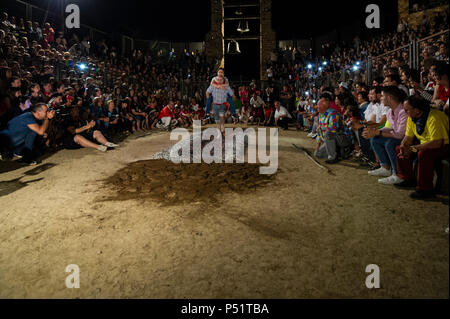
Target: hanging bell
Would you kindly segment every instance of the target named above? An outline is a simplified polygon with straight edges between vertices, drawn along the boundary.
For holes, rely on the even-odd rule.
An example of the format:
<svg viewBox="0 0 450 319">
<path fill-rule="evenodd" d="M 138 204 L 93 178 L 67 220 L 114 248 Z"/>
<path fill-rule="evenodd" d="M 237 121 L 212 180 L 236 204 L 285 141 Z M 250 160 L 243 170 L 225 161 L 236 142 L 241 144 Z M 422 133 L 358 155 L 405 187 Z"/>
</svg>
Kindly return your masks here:
<svg viewBox="0 0 450 319">
<path fill-rule="evenodd" d="M 243 33 L 244 32 L 242 28 L 242 21 L 240 21 L 237 28 L 237 31 Z"/>
<path fill-rule="evenodd" d="M 227 52 L 229 54 L 240 54 L 241 52 L 239 48 L 239 44 L 236 40 L 232 40 L 228 43 Z"/>
<path fill-rule="evenodd" d="M 249 26 L 248 20 L 246 21 L 245 22 L 245 30 L 244 28 L 242 32 L 245 32 L 243 33 L 248 32 L 250 31 Z"/>
<path fill-rule="evenodd" d="M 250 31 L 249 27 L 248 20 L 244 20 L 240 21 L 238 26 L 237 31 L 242 32 L 240 33 L 245 33 Z"/>
</svg>

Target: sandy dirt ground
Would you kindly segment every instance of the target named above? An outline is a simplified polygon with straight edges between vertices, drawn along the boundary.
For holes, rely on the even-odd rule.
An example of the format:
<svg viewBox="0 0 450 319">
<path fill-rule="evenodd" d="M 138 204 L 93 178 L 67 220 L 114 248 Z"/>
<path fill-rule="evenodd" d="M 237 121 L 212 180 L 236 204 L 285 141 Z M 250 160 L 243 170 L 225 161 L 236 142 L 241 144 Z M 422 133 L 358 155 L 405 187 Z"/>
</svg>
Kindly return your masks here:
<svg viewBox="0 0 450 319">
<path fill-rule="evenodd" d="M 14 163 L 0 163 L 0 298 L 449 298 L 449 235 L 444 232 L 449 223 L 448 196 L 425 202 L 409 200 L 409 192 L 378 184 L 376 178 L 368 176 L 366 169 L 349 160 L 332 166 L 334 176 L 319 168 L 302 153 L 292 147 L 292 143 L 312 149 L 313 143 L 304 133 L 292 130 L 279 132 L 279 169 L 276 175 L 264 180 L 255 174 L 254 166 L 224 167 L 225 175 L 216 167 L 192 167 L 182 171 L 171 164 L 145 161 L 172 143 L 167 132 L 128 138 L 119 149 L 104 154 L 94 150 L 64 150 L 46 157 L 38 167 L 24 167 Z M 366 289 L 366 267 L 371 263 L 380 267 L 381 289 Z M 66 289 L 66 267 L 71 263 L 80 267 L 80 289 Z M 124 177 L 138 171 L 133 180 L 143 186 L 139 188 Z M 248 184 L 243 180 L 242 171 L 247 171 Z M 217 187 L 226 179 L 231 186 Z"/>
</svg>

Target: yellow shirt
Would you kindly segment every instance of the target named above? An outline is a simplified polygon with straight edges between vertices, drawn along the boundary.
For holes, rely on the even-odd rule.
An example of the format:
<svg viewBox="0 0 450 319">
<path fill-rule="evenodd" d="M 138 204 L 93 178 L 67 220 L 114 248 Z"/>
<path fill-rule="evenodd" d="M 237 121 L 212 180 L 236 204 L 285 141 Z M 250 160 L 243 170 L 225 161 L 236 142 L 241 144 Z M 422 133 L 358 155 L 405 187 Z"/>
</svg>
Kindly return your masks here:
<svg viewBox="0 0 450 319">
<path fill-rule="evenodd" d="M 431 109 L 428 117 L 424 131 L 421 136 L 417 134 L 416 125 L 412 120 L 411 117 L 408 117 L 406 131 L 405 135 L 409 137 L 417 137 L 421 144 L 437 140 L 444 140 L 444 144 L 449 144 L 449 117 L 444 113 L 440 111 L 435 109 Z"/>
</svg>

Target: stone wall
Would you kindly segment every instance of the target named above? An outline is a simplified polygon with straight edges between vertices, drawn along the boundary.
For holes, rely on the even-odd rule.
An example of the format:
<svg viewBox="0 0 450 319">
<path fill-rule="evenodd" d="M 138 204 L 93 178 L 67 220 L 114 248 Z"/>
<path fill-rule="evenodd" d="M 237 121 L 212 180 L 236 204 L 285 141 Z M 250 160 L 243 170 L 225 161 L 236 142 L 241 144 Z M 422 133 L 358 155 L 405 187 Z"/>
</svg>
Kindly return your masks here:
<svg viewBox="0 0 450 319">
<path fill-rule="evenodd" d="M 439 12 L 445 11 L 449 11 L 449 5 L 446 5 L 418 12 L 413 13 L 409 14 L 409 0 L 398 0 L 398 11 L 399 21 L 406 20 L 411 27 L 415 27 L 421 23 L 425 19 L 431 17 Z"/>
<path fill-rule="evenodd" d="M 224 15 L 223 0 L 211 0 L 211 29 L 206 36 L 205 43 L 205 52 L 207 56 L 209 61 L 217 61 L 216 68 L 224 67 L 224 22 L 223 17 Z"/>
<path fill-rule="evenodd" d="M 272 0 L 260 0 L 260 58 L 260 80 L 267 80 L 266 66 L 270 58 L 271 53 L 276 47 L 276 34 L 272 28 L 272 17 L 271 8 Z"/>
</svg>

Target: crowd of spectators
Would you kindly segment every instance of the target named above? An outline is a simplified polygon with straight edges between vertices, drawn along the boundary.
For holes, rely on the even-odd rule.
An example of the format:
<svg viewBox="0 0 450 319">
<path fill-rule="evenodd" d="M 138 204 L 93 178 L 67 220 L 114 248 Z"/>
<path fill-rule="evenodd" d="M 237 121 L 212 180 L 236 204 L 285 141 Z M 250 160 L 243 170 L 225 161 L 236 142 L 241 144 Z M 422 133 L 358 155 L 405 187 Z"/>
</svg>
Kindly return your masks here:
<svg viewBox="0 0 450 319">
<path fill-rule="evenodd" d="M 74 32 L 69 39 L 63 32 L 56 32 L 48 22 L 41 26 L 38 22 L 18 20 L 4 12 L 0 17 L 0 130 L 2 158 L 16 157 L 27 163 L 35 164 L 40 154 L 49 148 L 70 148 L 89 147 L 104 151 L 118 145 L 109 141 L 120 135 L 132 134 L 136 131 L 146 131 L 158 128 L 162 129 L 171 128 L 160 120 L 168 114 L 177 119 L 176 125 L 189 126 L 193 120 L 203 118 L 203 99 L 207 86 L 195 85 L 199 83 L 207 83 L 213 71 L 213 64 L 208 62 L 201 51 L 190 52 L 186 50 L 177 57 L 174 51 L 162 56 L 161 51 L 154 53 L 135 50 L 129 55 L 122 56 L 114 46 L 109 47 L 105 40 L 91 42 L 88 36 L 80 38 Z"/>
<path fill-rule="evenodd" d="M 379 183 L 404 187 L 417 187 L 411 197 L 424 198 L 434 195 L 433 173 L 439 160 L 448 157 L 448 33 L 442 35 L 439 41 L 423 42 L 422 58 L 419 70 L 409 68 L 402 50 L 384 57 L 382 62 L 374 62 L 375 75 L 372 83 L 366 83 L 360 71 L 352 79 L 336 82 L 320 83 L 321 75 L 344 69 L 355 71 L 355 65 L 362 67 L 368 56 L 375 56 L 404 45 L 414 38 L 421 38 L 440 30 L 441 24 L 447 20 L 447 15 L 440 15 L 413 31 L 402 21 L 396 33 L 362 42 L 357 37 L 352 46 L 341 45 L 325 45 L 320 56 L 313 60 L 295 49 L 274 54 L 267 68 L 268 84 L 263 89 L 254 80 L 248 85 L 232 87 L 233 103 L 237 116 L 226 109 L 226 122 L 274 126 L 278 126 L 286 130 L 293 124 L 297 130 L 308 132 L 308 136 L 316 140 L 315 156 L 330 164 L 351 158 L 370 168 L 369 175 L 377 176 Z M 186 51 L 178 58 L 173 51 L 167 56 L 134 50 L 130 56 L 121 56 L 114 47 L 109 47 L 105 41 L 91 43 L 86 36 L 80 41 L 75 34 L 69 39 L 46 23 L 41 28 L 38 23 L 17 21 L 4 12 L 0 22 L 0 139 L 3 159 L 16 157 L 32 165 L 46 148 L 94 148 L 104 152 L 118 146 L 114 141 L 116 136 L 157 129 L 168 130 L 177 126 L 190 127 L 194 120 L 211 121 L 205 112 L 205 93 L 215 70 L 203 53 Z M 194 83 L 205 83 L 198 86 L 186 85 Z"/>
<path fill-rule="evenodd" d="M 433 179 L 440 160 L 449 158 L 448 144 L 449 124 L 448 87 L 449 65 L 448 42 L 448 24 L 448 12 L 442 12 L 423 21 L 417 28 L 411 28 L 404 21 L 400 22 L 396 32 L 363 41 L 356 37 L 351 45 L 343 43 L 323 45 L 320 54 L 315 58 L 296 48 L 287 48 L 273 53 L 267 65 L 268 84 L 280 88 L 280 99 L 296 120 L 297 129 L 308 131 L 308 136 L 317 140 L 315 157 L 325 159 L 326 163 L 333 164 L 342 159 L 353 159 L 370 168 L 369 175 L 378 177 L 378 183 L 404 188 L 417 188 L 410 196 L 419 199 L 435 195 Z M 420 42 L 420 69 L 413 69 L 408 64 L 408 44 L 414 40 L 420 40 L 436 33 L 440 35 Z M 372 82 L 367 84 L 366 64 L 368 57 L 372 57 Z"/>
<path fill-rule="evenodd" d="M 448 12 L 444 11 L 423 19 L 417 27 L 410 27 L 406 21 L 400 21 L 396 31 L 379 36 L 364 40 L 357 36 L 353 39 L 352 43 L 340 42 L 335 42 L 323 44 L 320 51 L 314 56 L 298 48 L 287 47 L 273 52 L 270 59 L 267 63 L 267 75 L 270 83 L 274 82 L 290 86 L 303 93 L 311 90 L 312 85 L 320 86 L 322 84 L 330 85 L 337 82 L 350 80 L 355 83 L 364 81 L 368 72 L 367 67 L 368 58 L 372 57 L 372 66 L 371 73 L 373 78 L 384 76 L 385 71 L 390 65 L 402 68 L 406 67 L 409 59 L 407 46 L 414 40 L 419 40 L 448 29 Z M 420 43 L 420 47 L 423 57 L 421 69 L 423 76 L 423 81 L 427 81 L 426 76 L 433 60 L 449 61 L 448 40 L 448 31 L 447 33 Z M 392 51 L 404 46 L 404 50 L 400 50 L 387 54 Z"/>
</svg>

